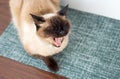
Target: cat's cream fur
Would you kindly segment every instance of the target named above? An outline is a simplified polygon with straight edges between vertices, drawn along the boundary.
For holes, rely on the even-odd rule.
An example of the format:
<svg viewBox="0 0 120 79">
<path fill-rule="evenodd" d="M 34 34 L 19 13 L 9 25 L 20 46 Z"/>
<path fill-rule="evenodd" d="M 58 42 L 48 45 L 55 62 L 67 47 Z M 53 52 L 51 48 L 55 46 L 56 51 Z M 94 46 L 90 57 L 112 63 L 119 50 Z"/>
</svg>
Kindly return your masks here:
<svg viewBox="0 0 120 79">
<path fill-rule="evenodd" d="M 59 10 L 59 0 L 10 0 L 10 8 L 12 16 L 13 21 L 18 31 L 19 35 L 19 37 L 25 49 L 28 53 L 33 55 L 36 54 L 43 56 L 50 56 L 60 52 L 65 48 L 68 42 L 68 36 L 67 34 L 64 38 L 64 40 L 61 46 L 62 47 L 56 47 L 51 44 L 53 41 L 50 40 L 50 38 L 46 39 L 43 38 L 45 37 L 38 37 L 38 34 L 36 32 L 36 28 L 33 20 L 31 16 L 30 17 L 30 13 L 38 15 L 43 15 L 44 19 L 45 17 L 46 19 L 56 15 L 55 13 Z"/>
</svg>

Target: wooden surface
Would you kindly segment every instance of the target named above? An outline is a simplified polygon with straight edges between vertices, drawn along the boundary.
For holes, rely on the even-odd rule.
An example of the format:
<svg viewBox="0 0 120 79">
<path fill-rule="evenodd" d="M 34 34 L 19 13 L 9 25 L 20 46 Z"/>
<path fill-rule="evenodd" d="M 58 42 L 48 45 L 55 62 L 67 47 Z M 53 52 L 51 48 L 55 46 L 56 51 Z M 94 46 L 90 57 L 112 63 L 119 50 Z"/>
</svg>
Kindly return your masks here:
<svg viewBox="0 0 120 79">
<path fill-rule="evenodd" d="M 15 62 L 17 61 L 13 61 L 9 59 L 7 59 L 5 58 L 0 56 L 0 79 L 67 79 L 67 78 L 54 74 L 44 71 L 40 69 L 35 68 L 30 66 L 25 65 L 21 63 Z M 10 0 L 0 0 L 0 35 L 2 34 L 5 29 L 8 25 L 10 21 L 10 14 L 8 1 Z"/>
<path fill-rule="evenodd" d="M 38 69 L 31 66 L 29 66 L 22 64 L 10 59 L 2 57 L 1 55 L 0 58 L 0 79 L 68 79 L 61 76 L 54 74 L 52 74 L 52 73 L 41 70 Z"/>
<path fill-rule="evenodd" d="M 8 25 L 10 21 L 10 14 L 8 1 L 10 0 L 0 0 L 0 36 L 2 33 Z"/>
</svg>

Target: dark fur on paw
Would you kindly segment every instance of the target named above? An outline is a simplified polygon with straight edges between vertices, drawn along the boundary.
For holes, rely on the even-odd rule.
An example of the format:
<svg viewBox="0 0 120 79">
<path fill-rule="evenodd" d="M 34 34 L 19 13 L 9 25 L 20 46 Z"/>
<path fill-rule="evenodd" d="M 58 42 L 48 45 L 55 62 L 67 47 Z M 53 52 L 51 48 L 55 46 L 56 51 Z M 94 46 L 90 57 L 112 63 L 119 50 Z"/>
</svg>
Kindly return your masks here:
<svg viewBox="0 0 120 79">
<path fill-rule="evenodd" d="M 44 57 L 43 60 L 47 66 L 50 70 L 55 72 L 59 70 L 59 68 L 57 62 L 51 57 Z"/>
<path fill-rule="evenodd" d="M 57 72 L 59 69 L 57 62 L 50 56 L 45 57 L 38 55 L 32 55 L 35 57 L 42 59 L 47 66 L 51 71 Z"/>
</svg>

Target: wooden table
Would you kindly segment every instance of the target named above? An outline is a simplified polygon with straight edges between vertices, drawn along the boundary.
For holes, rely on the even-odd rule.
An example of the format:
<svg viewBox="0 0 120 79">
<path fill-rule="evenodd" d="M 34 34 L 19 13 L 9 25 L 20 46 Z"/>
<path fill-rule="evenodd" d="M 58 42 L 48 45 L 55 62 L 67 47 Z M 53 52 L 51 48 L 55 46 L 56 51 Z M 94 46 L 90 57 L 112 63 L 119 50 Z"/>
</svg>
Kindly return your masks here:
<svg viewBox="0 0 120 79">
<path fill-rule="evenodd" d="M 58 75 L 48 72 L 44 71 L 45 70 L 38 69 L 34 67 L 23 64 L 7 58 L 5 58 L 1 56 L 0 57 L 0 79 L 68 79 L 62 76 Z M 10 21 L 10 14 L 8 1 L 10 0 L 0 0 L 0 35 L 2 34 L 5 29 L 8 25 Z"/>
</svg>

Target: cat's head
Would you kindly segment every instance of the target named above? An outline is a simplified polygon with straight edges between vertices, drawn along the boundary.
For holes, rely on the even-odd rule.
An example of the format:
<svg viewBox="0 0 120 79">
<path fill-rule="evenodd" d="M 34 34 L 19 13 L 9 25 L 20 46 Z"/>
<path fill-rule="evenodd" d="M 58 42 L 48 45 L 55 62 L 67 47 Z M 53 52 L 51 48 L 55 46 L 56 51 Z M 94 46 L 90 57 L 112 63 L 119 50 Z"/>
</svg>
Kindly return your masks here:
<svg viewBox="0 0 120 79">
<path fill-rule="evenodd" d="M 71 27 L 70 24 L 69 20 L 66 18 L 67 8 L 68 10 L 68 5 L 64 7 L 64 8 L 57 12 L 56 13 L 46 14 L 42 16 L 39 16 L 32 14 L 31 15 L 34 21 L 36 28 L 37 35 L 43 39 L 56 46 L 56 47 L 60 47 L 62 43 L 63 42 L 65 37 L 69 34 L 70 28 Z"/>
</svg>

